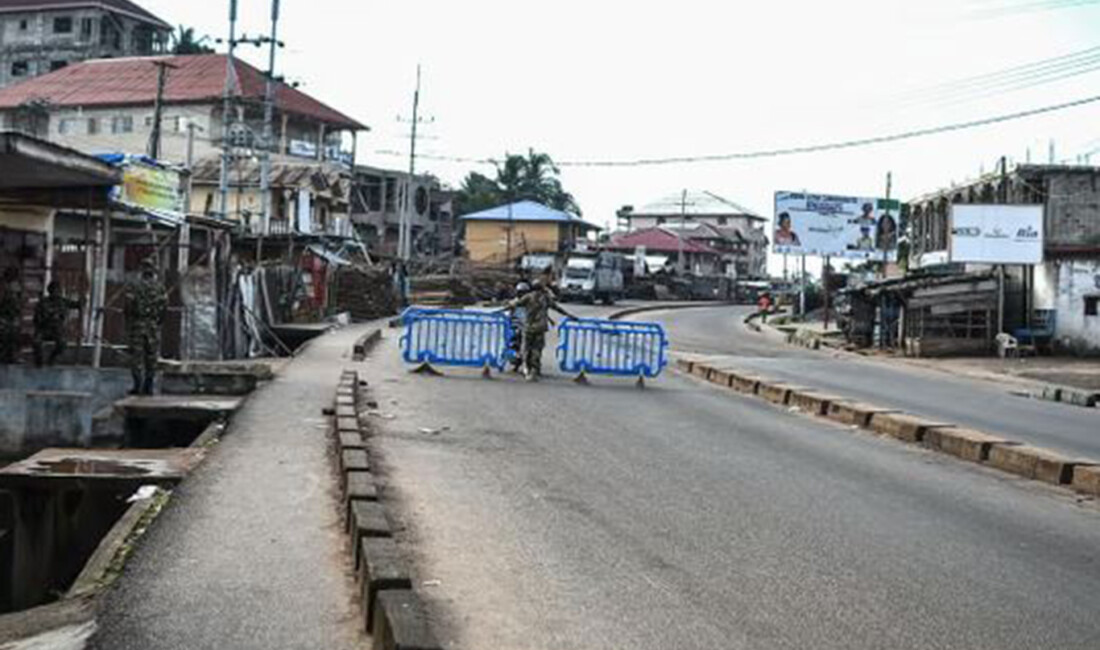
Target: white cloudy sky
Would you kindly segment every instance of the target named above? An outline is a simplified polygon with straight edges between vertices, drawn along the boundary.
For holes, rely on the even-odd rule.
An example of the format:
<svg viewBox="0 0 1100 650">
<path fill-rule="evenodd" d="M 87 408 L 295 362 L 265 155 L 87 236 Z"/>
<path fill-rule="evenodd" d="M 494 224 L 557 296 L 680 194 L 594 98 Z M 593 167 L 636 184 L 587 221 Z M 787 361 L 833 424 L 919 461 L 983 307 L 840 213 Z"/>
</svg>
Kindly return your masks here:
<svg viewBox="0 0 1100 650">
<path fill-rule="evenodd" d="M 1011 112 L 1100 94 L 1100 71 L 1022 90 L 945 100 L 939 84 L 1100 46 L 1100 3 L 1083 0 L 731 0 L 656 2 L 484 0 L 443 1 L 283 0 L 281 70 L 307 91 L 374 128 L 360 139 L 360 162 L 401 168 L 405 160 L 376 152 L 408 149 L 397 114 L 408 115 L 417 62 L 424 68 L 423 113 L 436 118 L 420 147 L 428 153 L 486 158 L 533 147 L 563 161 L 693 155 L 776 148 L 888 133 Z M 1049 140 L 1055 139 L 1059 159 L 1100 147 L 1100 103 L 1056 114 L 982 129 L 857 150 L 762 160 L 623 169 L 564 168 L 562 177 L 590 220 L 607 224 L 621 204 L 639 205 L 685 187 L 713 190 L 770 217 L 773 191 L 787 189 L 863 195 L 881 194 L 887 170 L 894 172 L 896 197 L 906 198 L 991 169 L 1000 155 L 1046 160 Z M 202 33 L 224 35 L 228 0 L 138 0 L 169 22 L 193 25 Z M 252 34 L 266 29 L 270 0 L 241 0 L 243 29 Z M 423 160 L 421 167 L 456 185 L 472 166 Z M 259 51 L 244 56 L 261 63 Z"/>
</svg>

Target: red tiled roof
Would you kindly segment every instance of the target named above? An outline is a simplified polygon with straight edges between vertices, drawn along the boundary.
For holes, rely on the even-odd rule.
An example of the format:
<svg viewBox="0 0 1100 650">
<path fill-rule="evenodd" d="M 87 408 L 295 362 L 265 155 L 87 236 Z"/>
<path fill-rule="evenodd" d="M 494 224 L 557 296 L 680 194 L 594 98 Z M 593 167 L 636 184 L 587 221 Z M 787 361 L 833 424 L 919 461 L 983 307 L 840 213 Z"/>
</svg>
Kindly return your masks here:
<svg viewBox="0 0 1100 650">
<path fill-rule="evenodd" d="M 0 13 L 8 13 L 28 11 L 63 10 L 90 7 L 100 7 L 107 10 L 129 15 L 134 18 L 147 21 L 155 24 L 165 29 L 171 29 L 170 25 L 147 10 L 129 0 L 0 0 Z"/>
<path fill-rule="evenodd" d="M 175 67 L 168 72 L 165 90 L 165 104 L 182 103 L 220 102 L 223 95 L 227 67 L 225 54 L 190 55 L 91 60 L 78 63 L 0 90 L 0 110 L 13 108 L 31 100 L 44 100 L 55 106 L 72 107 L 152 105 L 156 95 L 157 69 L 152 62 L 165 61 Z M 364 130 L 368 128 L 352 118 L 285 84 L 279 83 L 276 90 L 276 105 L 279 110 L 349 129 Z M 264 95 L 265 75 L 240 59 L 234 59 L 239 97 L 260 100 Z"/>
<path fill-rule="evenodd" d="M 633 250 L 639 246 L 644 246 L 648 252 L 669 253 L 677 253 L 680 249 L 679 236 L 663 228 L 657 227 L 627 233 L 613 237 L 607 247 L 611 249 L 624 250 Z M 688 253 L 721 255 L 717 250 L 699 242 L 684 237 L 683 244 L 683 250 Z"/>
</svg>

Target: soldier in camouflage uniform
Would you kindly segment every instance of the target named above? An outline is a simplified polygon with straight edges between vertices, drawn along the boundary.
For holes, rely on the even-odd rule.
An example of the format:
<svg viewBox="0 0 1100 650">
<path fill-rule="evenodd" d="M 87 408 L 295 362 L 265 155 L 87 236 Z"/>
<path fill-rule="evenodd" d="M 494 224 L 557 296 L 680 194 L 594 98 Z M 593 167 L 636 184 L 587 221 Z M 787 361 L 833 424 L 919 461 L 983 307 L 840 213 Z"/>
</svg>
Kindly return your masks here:
<svg viewBox="0 0 1100 650">
<path fill-rule="evenodd" d="M 22 311 L 22 301 L 20 288 L 18 282 L 18 270 L 9 266 L 4 272 L 3 283 L 0 287 L 0 363 L 9 364 L 16 363 L 19 346 L 20 322 Z"/>
<path fill-rule="evenodd" d="M 130 364 L 133 380 L 133 394 L 152 395 L 160 348 L 160 333 L 167 305 L 167 296 L 158 278 L 155 261 L 148 259 L 142 263 L 142 272 L 140 281 L 130 284 L 126 289 L 125 312 L 129 344 Z"/>
<path fill-rule="evenodd" d="M 45 348 L 48 343 L 53 343 L 54 347 L 48 358 L 47 365 L 53 365 L 67 347 L 65 332 L 65 323 L 69 311 L 79 309 L 81 305 L 79 301 L 67 299 L 62 295 L 60 283 L 52 280 L 48 285 L 46 294 L 41 297 L 35 308 L 34 317 L 34 357 L 36 366 L 42 366 Z"/>
<path fill-rule="evenodd" d="M 549 311 L 552 309 L 569 318 L 576 318 L 560 306 L 543 280 L 537 279 L 533 284 L 531 291 L 509 303 L 505 310 L 510 311 L 521 309 L 525 310 L 525 321 L 523 327 L 522 354 L 527 381 L 535 381 L 541 374 L 541 363 L 546 334 L 550 326 Z"/>
</svg>

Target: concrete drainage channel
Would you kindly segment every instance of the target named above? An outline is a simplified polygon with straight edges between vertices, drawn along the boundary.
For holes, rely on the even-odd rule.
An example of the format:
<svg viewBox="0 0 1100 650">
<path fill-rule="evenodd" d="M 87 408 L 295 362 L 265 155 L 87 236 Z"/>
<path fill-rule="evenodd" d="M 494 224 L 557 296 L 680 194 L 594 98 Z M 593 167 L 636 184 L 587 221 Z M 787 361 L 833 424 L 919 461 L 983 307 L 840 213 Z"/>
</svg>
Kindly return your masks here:
<svg viewBox="0 0 1100 650">
<path fill-rule="evenodd" d="M 335 399 L 333 435 L 343 500 L 342 504 L 351 557 L 360 591 L 364 627 L 373 640 L 373 650 L 433 650 L 441 648 L 430 629 L 425 607 L 413 588 L 410 570 L 393 538 L 393 531 L 371 470 L 371 460 L 368 446 L 369 432 L 362 426 L 360 415 L 367 411 L 363 385 L 356 371 L 345 371 L 341 377 Z M 381 330 L 375 330 L 356 342 L 352 355 L 357 360 L 362 360 L 381 337 Z"/>
<path fill-rule="evenodd" d="M 909 443 L 922 445 L 933 450 L 1029 479 L 1067 488 L 1087 497 L 1100 498 L 1100 461 L 1068 457 L 1052 451 L 1027 445 L 998 436 L 904 413 L 897 409 L 884 408 L 822 393 L 813 389 L 787 384 L 702 359 L 680 358 L 676 364 L 679 371 L 742 394 L 755 396 L 779 406 L 795 408 L 806 414 L 865 429 Z"/>
<path fill-rule="evenodd" d="M 113 402 L 111 419 L 119 419 L 113 439 L 98 438 L 96 447 L 87 438 L 59 446 L 43 445 L 53 439 L 23 438 L 36 446 L 22 452 L 23 458 L 0 469 L 0 648 L 22 643 L 34 648 L 45 639 L 66 638 L 74 643 L 94 632 L 96 611 L 101 596 L 117 578 L 133 548 L 170 498 L 171 491 L 197 468 L 225 431 L 227 421 L 264 374 L 252 369 L 222 370 L 186 368 L 166 371 L 162 384 L 167 394 L 155 397 L 128 397 Z M 89 431 L 86 421 L 78 430 Z"/>
</svg>

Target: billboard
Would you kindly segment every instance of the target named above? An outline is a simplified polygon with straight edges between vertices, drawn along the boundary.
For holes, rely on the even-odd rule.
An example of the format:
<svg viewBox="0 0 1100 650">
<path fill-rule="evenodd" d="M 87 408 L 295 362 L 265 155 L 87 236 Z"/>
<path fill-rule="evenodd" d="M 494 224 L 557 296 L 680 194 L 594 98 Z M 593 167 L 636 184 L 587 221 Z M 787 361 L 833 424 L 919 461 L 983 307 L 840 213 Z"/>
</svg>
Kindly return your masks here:
<svg viewBox="0 0 1100 650">
<path fill-rule="evenodd" d="M 180 172 L 172 169 L 154 166 L 133 160 L 123 162 L 123 183 L 113 188 L 110 198 L 124 205 L 156 213 L 162 216 L 181 219 L 185 210 L 181 176 Z"/>
<path fill-rule="evenodd" d="M 1042 263 L 1044 246 L 1043 227 L 1044 210 L 1041 205 L 960 205 L 952 205 L 950 250 L 952 262 L 963 263 L 1009 264 L 1032 265 Z"/>
<path fill-rule="evenodd" d="M 775 196 L 775 226 L 772 238 L 773 252 L 806 255 L 829 256 L 868 260 L 896 262 L 898 238 L 904 227 L 901 218 L 901 202 L 884 199 L 787 192 L 777 192 Z"/>
</svg>

